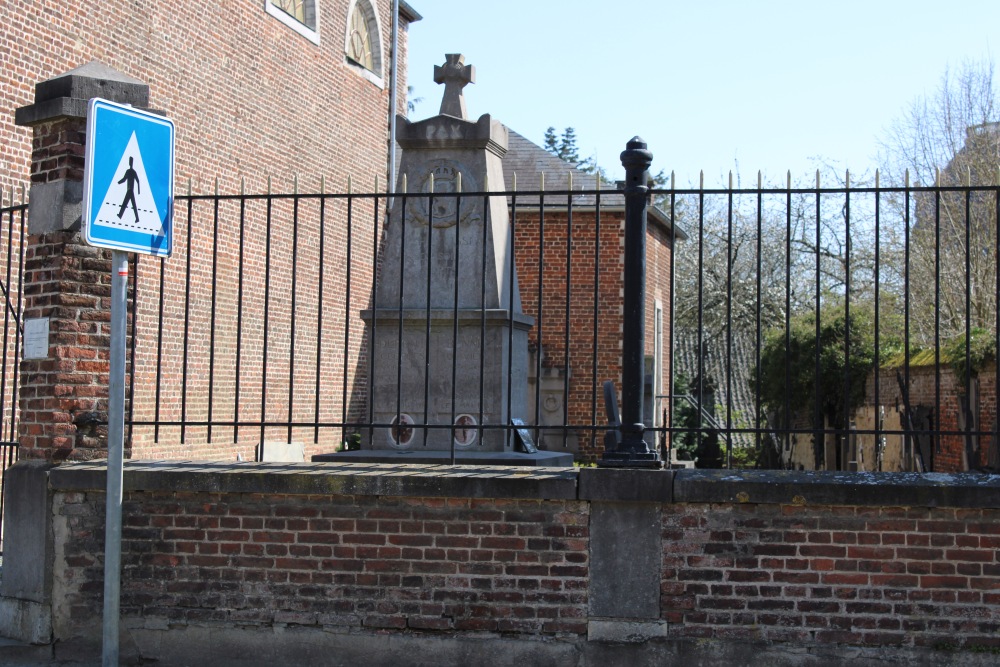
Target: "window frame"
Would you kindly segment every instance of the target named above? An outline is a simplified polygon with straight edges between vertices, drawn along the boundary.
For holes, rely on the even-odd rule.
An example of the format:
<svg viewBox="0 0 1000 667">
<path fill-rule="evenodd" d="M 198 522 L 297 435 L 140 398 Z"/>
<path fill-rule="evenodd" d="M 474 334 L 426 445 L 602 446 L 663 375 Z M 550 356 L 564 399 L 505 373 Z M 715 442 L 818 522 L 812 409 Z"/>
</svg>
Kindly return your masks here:
<svg viewBox="0 0 1000 667">
<path fill-rule="evenodd" d="M 384 53 L 381 21 L 376 3 L 369 0 L 351 0 L 348 7 L 344 39 L 344 61 L 346 66 L 381 89 L 385 87 L 384 73 L 386 68 L 386 61 Z M 350 55 L 352 19 L 354 13 L 362 2 L 370 11 L 365 12 L 368 17 L 369 36 L 371 44 L 372 56 L 374 70 L 370 70 L 355 61 Z"/>
<path fill-rule="evenodd" d="M 303 0 L 305 4 L 306 23 L 301 22 L 270 0 L 264 0 L 266 13 L 275 18 L 316 45 L 320 45 L 319 0 Z"/>
</svg>

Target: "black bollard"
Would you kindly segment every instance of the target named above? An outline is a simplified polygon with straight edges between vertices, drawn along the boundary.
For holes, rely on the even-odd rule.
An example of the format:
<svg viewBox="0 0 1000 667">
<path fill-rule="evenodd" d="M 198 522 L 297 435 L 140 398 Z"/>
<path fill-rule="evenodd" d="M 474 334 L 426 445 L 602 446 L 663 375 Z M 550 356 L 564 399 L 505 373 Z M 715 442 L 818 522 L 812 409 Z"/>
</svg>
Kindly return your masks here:
<svg viewBox="0 0 1000 667">
<path fill-rule="evenodd" d="M 621 160 L 626 172 L 624 193 L 625 201 L 625 251 L 624 280 L 622 397 L 620 435 L 616 450 L 605 452 L 598 465 L 604 467 L 645 467 L 660 468 L 663 464 L 658 453 L 644 441 L 643 404 L 646 248 L 648 185 L 652 154 L 643 140 L 638 135 L 627 143 L 626 150 L 621 153 Z"/>
</svg>

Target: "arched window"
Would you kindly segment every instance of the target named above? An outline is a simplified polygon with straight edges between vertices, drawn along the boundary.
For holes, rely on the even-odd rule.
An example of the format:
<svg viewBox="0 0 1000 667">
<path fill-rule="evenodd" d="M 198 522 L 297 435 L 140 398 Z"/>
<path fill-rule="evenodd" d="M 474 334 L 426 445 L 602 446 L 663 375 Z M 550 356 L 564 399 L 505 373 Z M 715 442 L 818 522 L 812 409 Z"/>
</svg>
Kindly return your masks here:
<svg viewBox="0 0 1000 667">
<path fill-rule="evenodd" d="M 317 44 L 319 43 L 318 8 L 317 4 L 318 0 L 265 0 L 266 12 L 311 41 Z"/>
<path fill-rule="evenodd" d="M 381 27 L 377 12 L 369 0 L 354 0 L 349 8 L 345 49 L 346 61 L 364 76 L 377 85 L 382 86 L 382 66 Z"/>
</svg>

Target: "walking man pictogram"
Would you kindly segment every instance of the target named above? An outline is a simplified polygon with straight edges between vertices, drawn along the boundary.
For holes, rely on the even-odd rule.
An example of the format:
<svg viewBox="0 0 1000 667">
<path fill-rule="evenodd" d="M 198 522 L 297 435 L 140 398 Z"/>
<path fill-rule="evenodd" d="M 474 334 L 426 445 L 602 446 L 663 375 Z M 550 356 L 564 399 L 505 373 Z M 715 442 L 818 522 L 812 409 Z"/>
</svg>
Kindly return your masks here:
<svg viewBox="0 0 1000 667">
<path fill-rule="evenodd" d="M 135 222 L 139 223 L 139 217 L 135 197 L 136 191 L 139 191 L 139 180 L 137 172 L 133 169 L 133 158 L 129 156 L 129 166 L 121 180 L 117 184 L 125 183 L 127 189 L 125 197 L 120 207 L 117 218 L 121 219 L 130 202 L 135 216 Z"/>
</svg>

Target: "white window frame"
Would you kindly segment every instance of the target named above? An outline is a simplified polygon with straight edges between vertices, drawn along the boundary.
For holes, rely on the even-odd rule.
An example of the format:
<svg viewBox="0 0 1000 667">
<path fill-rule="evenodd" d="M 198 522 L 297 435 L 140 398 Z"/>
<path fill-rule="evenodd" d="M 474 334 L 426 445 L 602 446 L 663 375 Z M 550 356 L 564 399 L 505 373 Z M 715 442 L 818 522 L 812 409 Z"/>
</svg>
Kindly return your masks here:
<svg viewBox="0 0 1000 667">
<path fill-rule="evenodd" d="M 306 11 L 307 19 L 311 18 L 311 26 L 299 21 L 269 0 L 264 0 L 266 12 L 284 24 L 316 45 L 320 45 L 319 6 L 319 0 L 305 0 L 307 4 Z"/>
<path fill-rule="evenodd" d="M 369 0 L 350 0 L 346 17 L 346 26 L 344 38 L 344 61 L 346 66 L 381 89 L 385 89 L 384 76 L 387 65 L 383 45 L 382 26 L 376 2 Z M 364 67 L 353 62 L 348 56 L 350 44 L 351 18 L 359 1 L 365 1 L 375 19 L 375 27 L 373 36 L 372 52 L 374 63 L 378 73 L 369 70 Z"/>
</svg>

